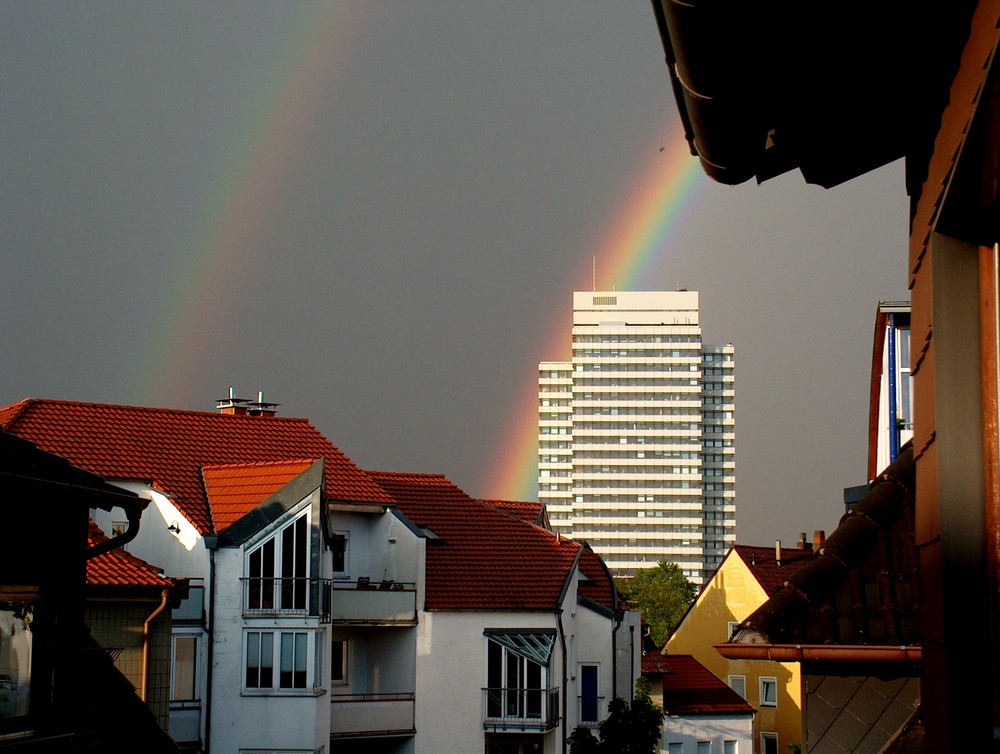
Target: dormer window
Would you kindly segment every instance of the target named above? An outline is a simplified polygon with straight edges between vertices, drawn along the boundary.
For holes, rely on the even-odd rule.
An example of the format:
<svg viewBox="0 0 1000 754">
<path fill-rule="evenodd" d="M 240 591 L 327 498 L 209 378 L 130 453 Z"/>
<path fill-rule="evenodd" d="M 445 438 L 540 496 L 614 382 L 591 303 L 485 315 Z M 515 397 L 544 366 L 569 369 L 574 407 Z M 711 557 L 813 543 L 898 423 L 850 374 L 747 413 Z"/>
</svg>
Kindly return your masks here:
<svg viewBox="0 0 1000 754">
<path fill-rule="evenodd" d="M 308 512 L 304 512 L 249 552 L 247 556 L 247 608 L 251 611 L 281 611 L 306 609 L 309 580 L 309 539 Z"/>
</svg>

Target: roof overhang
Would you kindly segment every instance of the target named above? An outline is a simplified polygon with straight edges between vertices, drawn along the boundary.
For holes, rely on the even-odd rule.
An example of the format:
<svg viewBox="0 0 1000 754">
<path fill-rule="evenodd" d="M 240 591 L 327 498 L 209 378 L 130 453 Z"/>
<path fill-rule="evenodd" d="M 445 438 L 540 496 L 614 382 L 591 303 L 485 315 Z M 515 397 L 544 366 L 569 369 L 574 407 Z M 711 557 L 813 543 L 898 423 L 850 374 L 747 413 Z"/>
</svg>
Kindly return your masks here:
<svg viewBox="0 0 1000 754">
<path fill-rule="evenodd" d="M 853 5 L 796 3 L 789 0 L 720 3 L 716 0 L 652 0 L 678 111 L 693 154 L 698 156 L 706 173 L 719 183 L 738 184 L 755 177 L 760 182 L 798 167 L 807 182 L 831 187 L 907 155 L 925 158 L 948 92 L 947 88 L 975 6 L 974 0 L 903 5 L 897 12 L 862 13 Z M 921 175 L 910 176 L 919 188 Z"/>
</svg>

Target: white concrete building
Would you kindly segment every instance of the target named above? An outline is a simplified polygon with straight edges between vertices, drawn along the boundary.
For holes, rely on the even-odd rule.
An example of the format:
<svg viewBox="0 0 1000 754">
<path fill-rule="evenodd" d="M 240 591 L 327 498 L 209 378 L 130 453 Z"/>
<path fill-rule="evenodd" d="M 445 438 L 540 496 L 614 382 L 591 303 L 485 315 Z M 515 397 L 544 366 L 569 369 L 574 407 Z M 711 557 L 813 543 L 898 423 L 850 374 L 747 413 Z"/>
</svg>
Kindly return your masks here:
<svg viewBox="0 0 1000 754">
<path fill-rule="evenodd" d="M 31 400 L 0 409 L 0 425 L 151 501 L 129 550 L 172 575 L 191 579 L 190 595 L 173 614 L 170 734 L 185 750 L 247 754 L 366 751 L 407 754 L 458 751 L 561 753 L 566 732 L 581 721 L 596 725 L 613 693 L 627 697 L 638 671 L 637 614 L 622 610 L 609 571 L 591 550 L 497 507 L 471 498 L 441 476 L 376 473 L 361 470 L 305 420 L 280 418 L 238 401 L 222 402 L 226 414 Z M 111 512 L 96 511 L 93 520 L 108 534 L 124 525 Z"/>
<path fill-rule="evenodd" d="M 736 506 L 735 493 L 734 346 L 709 346 L 702 344 L 697 291 L 668 292 L 575 292 L 571 360 L 539 364 L 538 495 L 548 508 L 553 530 L 590 543 L 617 576 L 628 576 L 663 559 L 678 564 L 688 578 L 698 585 L 716 568 L 735 539 Z"/>
</svg>

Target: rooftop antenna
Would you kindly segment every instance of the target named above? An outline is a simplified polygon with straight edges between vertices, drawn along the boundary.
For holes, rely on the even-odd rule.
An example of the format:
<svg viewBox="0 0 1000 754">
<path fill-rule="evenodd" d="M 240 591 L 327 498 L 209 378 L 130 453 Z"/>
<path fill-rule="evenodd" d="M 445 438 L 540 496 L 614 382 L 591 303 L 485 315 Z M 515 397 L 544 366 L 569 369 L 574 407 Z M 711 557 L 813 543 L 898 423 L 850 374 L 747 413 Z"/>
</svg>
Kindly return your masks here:
<svg viewBox="0 0 1000 754">
<path fill-rule="evenodd" d="M 593 291 L 596 292 L 596 253 L 593 256 L 593 263 L 592 261 L 593 267 L 592 273 L 593 281 L 592 283 L 593 287 Z"/>
</svg>

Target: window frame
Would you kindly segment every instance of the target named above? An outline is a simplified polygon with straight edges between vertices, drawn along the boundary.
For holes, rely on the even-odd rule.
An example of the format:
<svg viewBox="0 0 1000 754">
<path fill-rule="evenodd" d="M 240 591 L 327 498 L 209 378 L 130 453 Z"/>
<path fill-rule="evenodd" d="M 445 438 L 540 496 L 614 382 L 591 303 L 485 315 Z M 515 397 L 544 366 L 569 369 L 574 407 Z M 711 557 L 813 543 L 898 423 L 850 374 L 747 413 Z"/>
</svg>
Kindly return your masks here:
<svg viewBox="0 0 1000 754">
<path fill-rule="evenodd" d="M 331 685 L 340 686 L 346 686 L 350 684 L 349 663 L 349 651 L 350 641 L 346 638 L 331 638 L 331 656 L 330 679 Z M 341 670 L 340 677 L 334 677 L 335 659 L 339 654 Z M 336 648 L 337 643 L 341 645 L 339 653 Z"/>
<path fill-rule="evenodd" d="M 580 696 L 579 723 L 585 725 L 596 725 L 601 719 L 600 696 L 600 663 L 581 663 L 579 667 L 579 688 Z M 593 671 L 593 694 L 585 694 L 586 686 L 584 676 L 586 672 Z M 586 717 L 585 712 L 591 704 L 594 712 L 594 717 Z"/>
<path fill-rule="evenodd" d="M 777 678 L 772 676 L 761 676 L 759 679 L 759 703 L 761 707 L 774 708 L 778 707 L 778 693 Z M 769 687 L 773 688 L 773 701 L 768 700 L 766 690 Z"/>
<path fill-rule="evenodd" d="M 292 612 L 306 612 L 309 608 L 310 597 L 309 581 L 312 576 L 312 541 L 310 508 L 306 507 L 268 535 L 247 545 L 244 552 L 244 573 L 247 585 L 245 605 L 251 613 Z M 292 548 L 290 556 L 286 551 L 290 543 Z"/>
<path fill-rule="evenodd" d="M 779 750 L 778 747 L 779 738 L 777 732 L 766 732 L 762 731 L 760 734 L 760 748 L 761 754 L 770 754 L 770 752 L 777 754 Z M 773 748 L 769 750 L 767 742 L 773 742 Z"/>
<path fill-rule="evenodd" d="M 199 702 L 201 698 L 200 687 L 201 674 L 200 669 L 200 658 L 201 648 L 200 635 L 196 633 L 175 633 L 171 637 L 170 694 L 169 699 L 171 703 L 188 703 Z M 192 692 L 190 697 L 179 697 L 177 693 L 178 643 L 182 640 L 189 640 L 194 644 L 191 658 L 190 681 Z"/>
<path fill-rule="evenodd" d="M 324 674 L 317 667 L 317 661 L 322 661 L 322 655 L 317 653 L 316 643 L 326 635 L 323 631 L 293 627 L 257 628 L 244 628 L 243 637 L 241 692 L 245 695 L 312 695 L 325 688 L 320 682 Z M 256 668 L 258 674 L 257 685 L 251 685 L 250 673 Z M 254 648 L 257 654 L 255 666 L 250 664 L 251 652 Z M 270 686 L 265 682 L 264 668 L 269 669 Z M 302 653 L 298 652 L 300 636 Z M 270 666 L 264 662 L 269 659 Z M 290 657 L 291 663 L 286 662 Z"/>
<path fill-rule="evenodd" d="M 727 679 L 727 685 L 742 698 L 746 700 L 746 675 L 729 675 Z M 742 682 L 743 690 L 742 694 L 734 685 L 734 681 Z"/>
<path fill-rule="evenodd" d="M 332 574 L 334 578 L 347 578 L 350 573 L 350 530 L 335 530 L 331 532 L 330 539 L 331 565 Z M 342 542 L 342 553 L 338 554 L 342 561 L 342 569 L 338 569 L 338 557 L 337 542 Z"/>
</svg>

